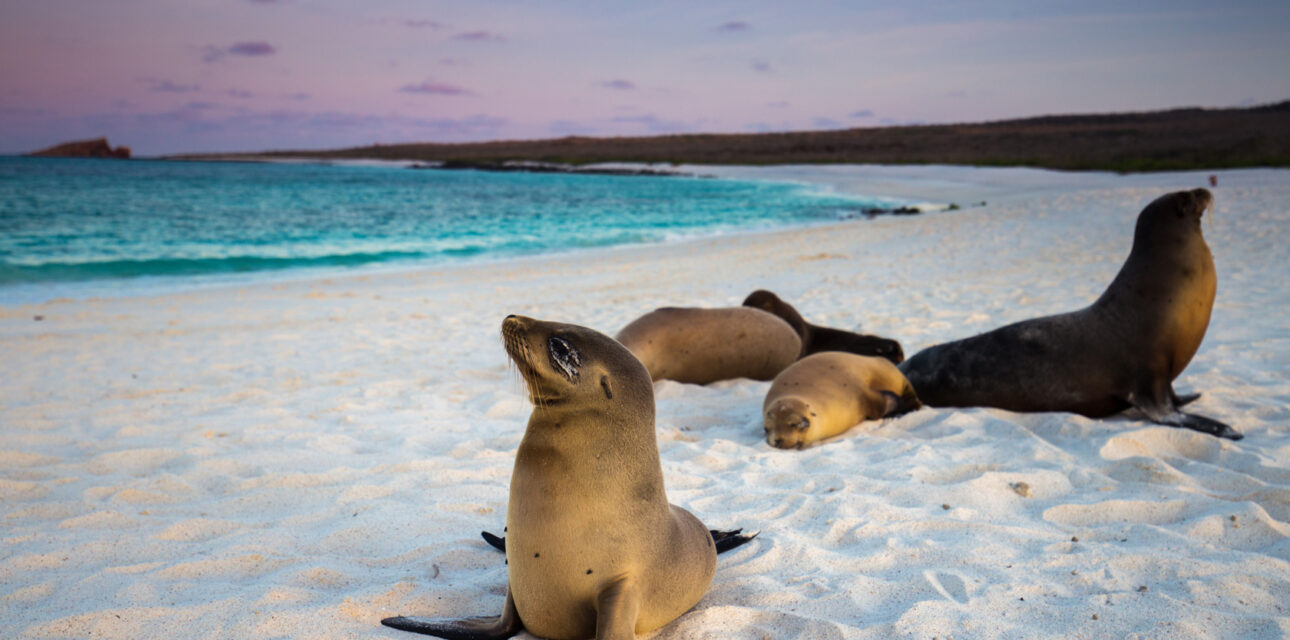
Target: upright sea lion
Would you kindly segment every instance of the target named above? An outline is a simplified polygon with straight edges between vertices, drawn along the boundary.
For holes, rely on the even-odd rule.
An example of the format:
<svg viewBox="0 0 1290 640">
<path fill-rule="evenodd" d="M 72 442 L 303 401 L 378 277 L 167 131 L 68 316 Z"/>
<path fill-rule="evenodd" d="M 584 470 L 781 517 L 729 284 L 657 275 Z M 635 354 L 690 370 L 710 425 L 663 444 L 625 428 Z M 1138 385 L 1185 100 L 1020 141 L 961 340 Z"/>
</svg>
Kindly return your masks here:
<svg viewBox="0 0 1290 640">
<path fill-rule="evenodd" d="M 1136 406 L 1153 422 L 1187 428 L 1237 440 L 1243 436 L 1224 423 L 1178 410 L 1197 396 L 1177 397 L 1171 384 L 1195 355 L 1209 323 L 1216 290 L 1214 261 L 1202 235 L 1201 218 L 1213 199 L 1206 189 L 1169 193 L 1150 203 L 1138 217 L 1131 253 L 1112 283 L 1092 305 L 1077 311 L 1022 321 L 973 337 L 924 349 L 900 366 L 923 402 L 930 406 L 990 406 L 1016 411 L 1069 411 L 1098 419 Z"/>
<path fill-rule="evenodd" d="M 653 386 L 646 370 L 626 348 L 606 336 L 583 327 L 509 315 L 502 325 L 506 350 L 524 378 L 535 407 L 516 455 L 507 514 L 508 590 L 502 615 L 460 621 L 399 617 L 382 620 L 386 626 L 448 638 L 502 639 L 524 630 L 541 637 L 554 639 L 597 638 L 625 639 L 661 627 L 693 607 L 705 593 L 715 572 L 716 552 L 710 531 L 692 514 L 667 502 L 655 435 Z"/>
<path fill-rule="evenodd" d="M 762 309 L 779 317 L 789 323 L 799 335 L 803 344 L 801 357 L 824 351 L 841 351 L 860 355 L 884 357 L 897 365 L 904 360 L 903 351 L 899 342 L 878 336 L 861 334 L 843 330 L 815 325 L 808 323 L 793 306 L 784 301 L 775 294 L 766 290 L 756 290 L 743 301 L 743 306 Z"/>
<path fill-rule="evenodd" d="M 748 307 L 713 308 L 681 308 L 669 307 L 655 310 L 631 322 L 618 333 L 617 340 L 627 347 L 646 367 L 653 381 L 665 379 L 694 384 L 707 384 L 717 381 L 744 377 L 756 380 L 770 380 L 800 356 L 801 338 L 785 321 L 765 311 Z"/>
<path fill-rule="evenodd" d="M 882 358 L 832 351 L 810 355 L 793 364 L 778 375 L 768 391 L 763 406 L 764 425 L 768 444 L 783 449 L 798 448 L 844 432 L 864 420 L 874 419 L 918 409 L 921 405 L 910 383 L 894 364 Z"/>
</svg>

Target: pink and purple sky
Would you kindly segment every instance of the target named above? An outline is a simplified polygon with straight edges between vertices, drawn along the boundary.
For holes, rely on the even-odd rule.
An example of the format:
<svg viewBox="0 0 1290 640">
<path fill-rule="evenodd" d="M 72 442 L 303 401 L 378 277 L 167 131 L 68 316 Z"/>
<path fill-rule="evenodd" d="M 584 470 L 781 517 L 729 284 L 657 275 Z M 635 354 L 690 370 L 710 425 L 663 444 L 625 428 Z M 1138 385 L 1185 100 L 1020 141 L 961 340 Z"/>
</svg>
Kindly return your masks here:
<svg viewBox="0 0 1290 640">
<path fill-rule="evenodd" d="M 0 7 L 0 153 L 22 153 L 69 140 L 104 135 L 142 155 L 184 152 L 335 148 L 380 143 L 663 134 L 685 132 L 754 132 L 993 120 L 1044 114 L 1148 110 L 1185 106 L 1231 107 L 1290 99 L 1290 2 L 1157 2 L 987 2 L 653 2 L 354 0 L 4 0 Z"/>
</svg>

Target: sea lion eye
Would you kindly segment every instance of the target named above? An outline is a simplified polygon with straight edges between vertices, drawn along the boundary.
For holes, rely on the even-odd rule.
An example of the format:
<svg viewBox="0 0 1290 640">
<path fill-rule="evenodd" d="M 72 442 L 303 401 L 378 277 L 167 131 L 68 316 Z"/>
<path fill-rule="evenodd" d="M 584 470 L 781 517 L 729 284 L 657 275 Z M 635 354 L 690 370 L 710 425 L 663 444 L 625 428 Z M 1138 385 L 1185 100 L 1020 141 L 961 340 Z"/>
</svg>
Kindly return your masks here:
<svg viewBox="0 0 1290 640">
<path fill-rule="evenodd" d="M 577 377 L 581 363 L 580 353 L 568 342 L 556 335 L 548 339 L 548 348 L 552 363 L 567 379 L 572 380 Z"/>
</svg>

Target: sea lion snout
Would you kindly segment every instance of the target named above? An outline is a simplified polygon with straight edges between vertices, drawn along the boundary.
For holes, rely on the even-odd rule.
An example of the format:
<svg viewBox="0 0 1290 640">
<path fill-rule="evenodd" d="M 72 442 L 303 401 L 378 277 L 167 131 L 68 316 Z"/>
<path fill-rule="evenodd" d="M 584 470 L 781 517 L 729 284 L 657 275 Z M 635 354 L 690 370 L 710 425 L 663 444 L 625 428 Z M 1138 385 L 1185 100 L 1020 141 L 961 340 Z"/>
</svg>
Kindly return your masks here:
<svg viewBox="0 0 1290 640">
<path fill-rule="evenodd" d="M 1201 215 L 1206 210 L 1211 209 L 1213 205 L 1213 197 L 1211 192 L 1203 188 L 1198 188 L 1190 192 L 1195 202 L 1195 207 Z"/>
</svg>

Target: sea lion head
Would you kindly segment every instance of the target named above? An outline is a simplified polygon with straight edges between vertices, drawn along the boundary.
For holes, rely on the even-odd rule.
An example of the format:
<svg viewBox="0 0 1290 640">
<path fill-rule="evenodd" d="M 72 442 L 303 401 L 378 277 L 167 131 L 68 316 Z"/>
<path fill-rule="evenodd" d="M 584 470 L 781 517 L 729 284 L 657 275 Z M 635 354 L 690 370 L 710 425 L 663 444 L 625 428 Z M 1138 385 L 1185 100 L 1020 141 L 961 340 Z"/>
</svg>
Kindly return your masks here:
<svg viewBox="0 0 1290 640">
<path fill-rule="evenodd" d="M 1188 191 L 1179 191 L 1163 195 L 1147 205 L 1139 215 L 1135 231 L 1135 250 L 1149 239 L 1155 244 L 1163 242 L 1167 244 L 1169 240 L 1184 240 L 1199 236 L 1201 232 L 1201 219 L 1207 209 L 1212 208 L 1213 198 L 1209 191 L 1201 188 Z"/>
<path fill-rule="evenodd" d="M 877 336 L 858 336 L 866 340 L 862 343 L 863 349 L 858 349 L 852 352 L 859 354 L 866 354 L 871 351 L 874 356 L 882 357 L 894 364 L 900 364 L 904 359 L 904 353 L 902 347 L 898 341 Z"/>
<path fill-rule="evenodd" d="M 587 409 L 613 402 L 640 398 L 647 394 L 652 408 L 652 384 L 646 368 L 623 345 L 608 336 L 582 326 L 542 321 L 522 316 L 510 315 L 502 322 L 502 335 L 506 351 L 526 382 L 531 402 L 540 409 L 550 410 L 568 406 Z"/>
<path fill-rule="evenodd" d="M 773 402 L 764 412 L 764 427 L 768 444 L 781 449 L 801 449 L 809 440 L 808 436 L 815 413 L 806 401 L 793 397 L 781 397 Z"/>
<path fill-rule="evenodd" d="M 772 292 L 759 289 L 748 295 L 743 302 L 742 306 L 756 308 L 772 314 L 782 319 L 789 324 L 805 343 L 808 339 L 808 324 L 795 308 Z"/>
</svg>

